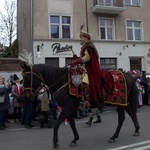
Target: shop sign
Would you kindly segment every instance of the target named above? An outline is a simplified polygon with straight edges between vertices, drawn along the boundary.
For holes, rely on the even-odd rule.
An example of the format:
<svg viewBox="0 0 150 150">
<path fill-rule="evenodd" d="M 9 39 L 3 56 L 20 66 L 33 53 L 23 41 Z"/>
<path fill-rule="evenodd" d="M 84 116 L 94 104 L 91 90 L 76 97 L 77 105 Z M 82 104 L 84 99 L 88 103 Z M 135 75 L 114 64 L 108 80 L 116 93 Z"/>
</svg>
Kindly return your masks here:
<svg viewBox="0 0 150 150">
<path fill-rule="evenodd" d="M 72 51 L 70 47 L 67 45 L 63 46 L 62 47 L 60 43 L 54 43 L 54 45 L 53 43 L 51 47 L 53 51 L 53 55 L 64 55 L 67 56 L 65 55 L 69 56 L 72 55 Z"/>
</svg>

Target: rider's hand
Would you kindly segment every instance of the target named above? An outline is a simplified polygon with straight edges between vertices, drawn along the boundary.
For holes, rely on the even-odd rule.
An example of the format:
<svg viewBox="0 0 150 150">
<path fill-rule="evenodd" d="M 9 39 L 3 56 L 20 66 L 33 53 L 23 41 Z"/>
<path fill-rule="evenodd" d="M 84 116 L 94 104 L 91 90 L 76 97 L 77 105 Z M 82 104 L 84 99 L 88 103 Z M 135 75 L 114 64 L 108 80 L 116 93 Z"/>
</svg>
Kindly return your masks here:
<svg viewBox="0 0 150 150">
<path fill-rule="evenodd" d="M 82 64 L 82 58 L 81 57 L 71 62 L 71 64 L 70 64 L 72 67 L 78 64 Z"/>
<path fill-rule="evenodd" d="M 75 53 L 73 56 L 73 60 L 79 59 L 78 58 L 78 57 Z"/>
</svg>

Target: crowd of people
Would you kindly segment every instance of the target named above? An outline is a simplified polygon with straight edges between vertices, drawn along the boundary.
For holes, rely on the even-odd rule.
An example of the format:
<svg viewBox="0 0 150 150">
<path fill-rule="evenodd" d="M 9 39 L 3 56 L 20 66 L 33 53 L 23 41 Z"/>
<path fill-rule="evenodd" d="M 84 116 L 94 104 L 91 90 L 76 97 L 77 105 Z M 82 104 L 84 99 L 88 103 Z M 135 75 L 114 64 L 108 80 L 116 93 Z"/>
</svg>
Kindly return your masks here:
<svg viewBox="0 0 150 150">
<path fill-rule="evenodd" d="M 18 76 L 15 73 L 14 75 L 10 75 L 9 79 L 5 80 L 5 77 L 1 76 L 0 75 L 0 130 L 6 130 L 4 129 L 9 127 L 6 124 L 7 121 L 11 119 L 11 122 L 18 123 L 20 123 L 25 128 L 30 129 L 34 126 L 33 121 L 37 121 L 39 122 L 39 126 L 42 128 L 45 126 L 51 129 L 55 121 L 59 116 L 62 109 L 57 103 L 56 101 L 52 101 L 50 93 L 49 94 L 48 89 L 43 89 L 47 87 L 43 87 L 41 90 L 40 88 L 39 94 L 35 97 L 25 97 L 24 94 L 23 84 L 23 80 L 20 80 Z M 77 111 L 76 118 L 81 118 L 86 117 L 87 111 L 85 108 L 80 105 L 80 106 Z M 9 109 L 13 107 L 13 113 L 9 119 Z M 68 125 L 68 121 L 66 117 L 65 124 Z M 10 102 L 10 97 L 12 98 L 12 102 Z"/>
<path fill-rule="evenodd" d="M 5 77 L 1 76 L 0 77 L 0 130 L 5 130 L 5 128 L 9 127 L 5 124 L 8 120 L 9 114 L 9 110 L 12 106 L 13 110 L 12 119 L 14 120 L 12 122 L 16 123 L 20 123 L 22 125 L 26 128 L 31 129 L 34 125 L 31 123 L 34 121 L 38 121 L 38 117 L 39 119 L 42 115 L 43 111 L 38 106 L 38 104 L 42 102 L 40 102 L 36 100 L 38 98 L 34 97 L 35 98 L 26 97 L 24 96 L 23 81 L 24 80 L 20 80 L 18 76 L 15 73 L 14 75 L 10 75 L 9 79 L 5 80 Z M 10 96 L 12 99 L 12 104 L 10 101 Z M 52 124 L 51 126 L 48 127 L 52 127 Z M 43 127 L 43 125 L 40 126 Z"/>
<path fill-rule="evenodd" d="M 133 70 L 132 73 L 133 77 L 135 80 L 136 85 L 138 90 L 138 108 L 139 108 L 143 105 L 149 105 L 150 103 L 149 104 L 150 94 L 150 81 L 149 77 L 146 77 L 146 71 L 139 72 L 141 71 L 137 70 Z"/>
<path fill-rule="evenodd" d="M 138 98 L 137 106 L 137 110 L 139 110 L 139 107 L 140 109 L 142 105 L 150 105 L 150 78 L 148 77 L 147 76 L 146 71 L 134 70 L 131 71 L 125 72 L 131 74 L 134 79 L 138 92 L 137 98 Z M 119 70 L 123 71 L 123 70 L 121 67 Z"/>
</svg>

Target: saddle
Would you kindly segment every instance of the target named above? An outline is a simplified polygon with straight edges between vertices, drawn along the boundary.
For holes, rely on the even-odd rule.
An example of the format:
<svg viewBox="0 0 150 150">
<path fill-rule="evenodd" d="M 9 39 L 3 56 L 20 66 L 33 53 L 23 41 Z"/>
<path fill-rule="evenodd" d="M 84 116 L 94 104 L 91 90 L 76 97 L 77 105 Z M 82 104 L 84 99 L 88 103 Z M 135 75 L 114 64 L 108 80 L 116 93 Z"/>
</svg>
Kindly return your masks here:
<svg viewBox="0 0 150 150">
<path fill-rule="evenodd" d="M 70 81 L 69 84 L 69 93 L 72 95 L 78 97 L 76 98 L 81 98 L 82 96 L 82 83 L 81 85 L 82 81 L 82 75 L 83 73 L 82 66 L 78 65 L 77 66 L 71 67 L 69 68 L 68 75 L 68 81 Z"/>
<path fill-rule="evenodd" d="M 78 66 L 70 67 L 70 68 L 68 72 L 68 80 L 70 81 L 69 84 L 69 93 L 72 95 L 78 97 L 76 98 L 82 97 L 82 76 L 84 71 L 81 65 L 76 65 Z M 114 89 L 114 80 L 112 74 L 108 71 L 101 70 L 101 76 L 102 88 L 104 88 L 107 93 L 112 94 Z"/>
</svg>

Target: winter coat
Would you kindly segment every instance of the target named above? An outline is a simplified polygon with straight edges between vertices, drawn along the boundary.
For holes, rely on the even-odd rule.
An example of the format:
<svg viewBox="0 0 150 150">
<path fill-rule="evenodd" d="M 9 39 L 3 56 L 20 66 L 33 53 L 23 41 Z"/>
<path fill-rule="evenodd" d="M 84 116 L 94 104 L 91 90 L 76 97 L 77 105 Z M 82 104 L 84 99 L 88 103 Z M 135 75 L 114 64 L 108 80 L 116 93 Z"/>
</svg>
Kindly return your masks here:
<svg viewBox="0 0 150 150">
<path fill-rule="evenodd" d="M 20 89 L 20 93 L 18 92 L 17 85 L 15 84 L 12 85 L 12 90 L 11 91 L 13 99 L 13 104 L 12 102 L 13 107 L 21 107 L 22 106 L 21 103 L 21 99 L 23 96 L 23 92 L 21 86 Z"/>
<path fill-rule="evenodd" d="M 9 88 L 3 87 L 4 88 L 0 88 L 0 95 L 4 95 L 5 93 L 4 102 L 5 103 L 0 103 L 0 111 L 7 110 L 11 107 L 10 102 L 9 94 L 10 90 Z"/>
</svg>

